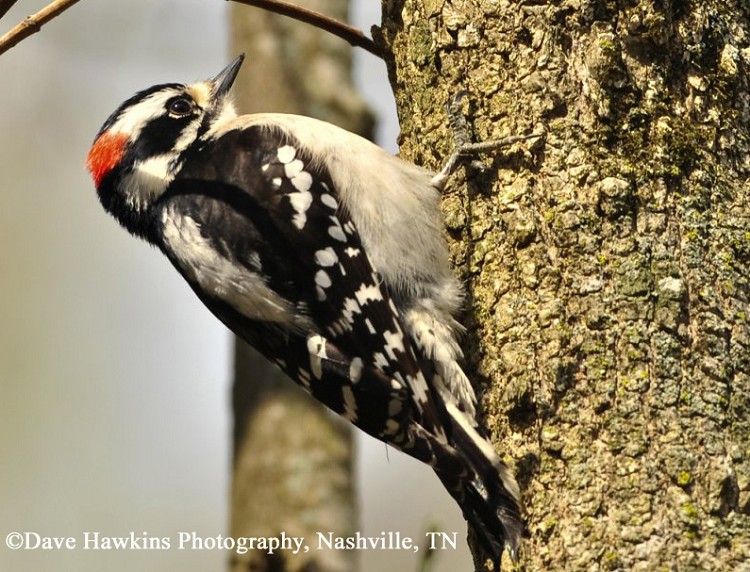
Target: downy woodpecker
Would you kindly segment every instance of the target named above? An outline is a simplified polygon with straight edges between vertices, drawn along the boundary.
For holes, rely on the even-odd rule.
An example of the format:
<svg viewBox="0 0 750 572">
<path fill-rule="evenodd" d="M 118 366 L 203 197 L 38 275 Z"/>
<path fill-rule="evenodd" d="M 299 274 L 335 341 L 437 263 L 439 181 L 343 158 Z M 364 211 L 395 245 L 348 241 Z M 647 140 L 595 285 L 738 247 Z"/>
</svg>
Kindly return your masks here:
<svg viewBox="0 0 750 572">
<path fill-rule="evenodd" d="M 463 357 L 456 338 L 462 329 L 455 318 L 462 302 L 462 288 L 450 270 L 439 207 L 440 189 L 445 179 L 391 155 L 365 139 L 330 124 L 307 117 L 267 113 L 237 116 L 228 93 L 244 59 L 241 55 L 212 79 L 187 85 L 173 83 L 153 86 L 130 97 L 106 120 L 86 159 L 102 205 L 128 231 L 158 247 L 188 282 L 199 298 L 231 331 L 252 345 L 310 394 L 362 430 L 429 465 L 459 505 L 485 550 L 498 562 L 506 547 L 514 558 L 522 530 L 518 484 L 475 421 L 475 392 L 457 361 Z"/>
</svg>

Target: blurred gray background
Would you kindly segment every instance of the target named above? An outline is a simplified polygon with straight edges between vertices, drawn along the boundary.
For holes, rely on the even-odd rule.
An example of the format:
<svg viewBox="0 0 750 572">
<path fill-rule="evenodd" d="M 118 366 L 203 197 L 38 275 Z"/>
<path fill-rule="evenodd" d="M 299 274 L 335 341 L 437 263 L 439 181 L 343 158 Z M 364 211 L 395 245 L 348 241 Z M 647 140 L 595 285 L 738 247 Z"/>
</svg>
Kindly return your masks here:
<svg viewBox="0 0 750 572">
<path fill-rule="evenodd" d="M 216 0 L 130 0 L 126 2 L 83 1 L 0 58 L 0 412 L 0 571 L 18 571 L 223 570 L 229 554 L 222 551 L 84 551 L 8 550 L 4 541 L 12 530 L 82 540 L 84 531 L 97 531 L 106 536 L 143 535 L 175 538 L 180 530 L 213 537 L 226 532 L 230 458 L 230 336 L 204 308 L 162 255 L 128 235 L 102 211 L 84 166 L 86 153 L 101 124 L 120 102 L 138 90 L 155 83 L 201 79 L 217 72 L 229 61 L 226 32 L 227 3 Z M 462 516 L 429 469 L 359 433 L 358 469 L 362 534 L 396 531 L 420 539 L 429 526 L 458 534 L 459 550 L 440 553 L 436 572 L 471 569 Z M 398 128 L 384 64 L 359 49 L 355 61 L 358 83 L 380 119 L 379 144 L 395 153 Z M 361 553 L 362 571 L 417 571 L 417 556 L 403 552 L 371 551 Z M 372 0 L 354 0 L 353 23 L 365 31 L 380 20 L 380 5 Z M 0 23 L 0 34 L 47 2 L 20 1 Z"/>
</svg>

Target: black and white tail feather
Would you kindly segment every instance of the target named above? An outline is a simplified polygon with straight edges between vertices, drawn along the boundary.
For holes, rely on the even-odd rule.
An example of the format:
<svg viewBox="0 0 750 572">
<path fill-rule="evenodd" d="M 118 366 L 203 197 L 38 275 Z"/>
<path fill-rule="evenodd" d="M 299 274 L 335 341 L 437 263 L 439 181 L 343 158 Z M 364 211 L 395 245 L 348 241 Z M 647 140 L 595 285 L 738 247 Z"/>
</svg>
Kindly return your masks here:
<svg viewBox="0 0 750 572">
<path fill-rule="evenodd" d="M 485 551 L 497 562 L 506 548 L 515 559 L 522 531 L 519 488 L 511 472 L 501 461 L 475 420 L 476 399 L 471 385 L 458 363 L 463 356 L 456 338 L 461 328 L 455 318 L 462 302 L 462 288 L 450 271 L 439 209 L 439 193 L 450 169 L 436 176 L 391 155 L 366 140 L 324 122 L 304 117 L 279 114 L 236 115 L 227 94 L 242 62 L 241 56 L 213 79 L 191 85 L 167 84 L 150 88 L 126 101 L 104 124 L 87 159 L 103 206 L 130 231 L 160 248 L 212 312 L 317 399 L 371 435 L 430 465 L 458 504 Z"/>
</svg>

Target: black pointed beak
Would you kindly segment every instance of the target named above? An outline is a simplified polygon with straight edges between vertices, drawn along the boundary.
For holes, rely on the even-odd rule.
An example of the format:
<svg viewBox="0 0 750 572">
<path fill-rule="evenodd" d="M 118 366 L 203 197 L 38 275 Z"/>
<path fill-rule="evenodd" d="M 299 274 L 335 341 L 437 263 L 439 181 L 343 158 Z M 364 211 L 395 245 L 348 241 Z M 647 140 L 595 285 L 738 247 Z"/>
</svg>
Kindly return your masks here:
<svg viewBox="0 0 750 572">
<path fill-rule="evenodd" d="M 213 98 L 217 99 L 226 95 L 229 91 L 236 78 L 245 56 L 244 53 L 238 56 L 218 74 L 212 78 L 208 80 L 213 86 L 212 91 Z"/>
</svg>

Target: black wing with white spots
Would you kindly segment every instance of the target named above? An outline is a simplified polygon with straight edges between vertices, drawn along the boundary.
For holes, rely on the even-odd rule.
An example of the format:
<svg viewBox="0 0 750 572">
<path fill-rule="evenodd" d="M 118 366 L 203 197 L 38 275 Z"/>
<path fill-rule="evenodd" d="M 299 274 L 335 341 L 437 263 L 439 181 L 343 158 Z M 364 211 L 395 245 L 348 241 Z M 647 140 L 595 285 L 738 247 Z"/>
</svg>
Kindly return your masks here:
<svg viewBox="0 0 750 572">
<path fill-rule="evenodd" d="M 329 176 L 293 139 L 274 129 L 251 127 L 229 132 L 195 150 L 161 202 L 164 213 L 162 231 L 165 251 L 209 304 L 221 302 L 238 314 L 231 318 L 269 324 L 270 329 L 278 328 L 285 336 L 313 334 L 305 342 L 310 363 L 300 364 L 294 378 L 310 388 L 320 381 L 318 359 L 327 346 L 334 347 L 355 367 L 380 371 L 385 382 L 408 395 L 414 419 L 428 431 L 444 440 L 444 413 L 438 409 L 398 317 L 397 310 L 368 259 L 356 229 L 339 200 Z M 215 283 L 214 277 L 225 279 L 227 266 L 233 268 L 231 283 Z M 328 394 L 326 404 L 334 401 Z"/>
<path fill-rule="evenodd" d="M 325 168 L 291 137 L 277 129 L 257 126 L 230 131 L 189 150 L 183 158 L 185 166 L 158 202 L 152 235 L 202 300 L 227 326 L 279 366 L 312 395 L 368 433 L 395 446 L 433 467 L 491 552 L 501 554 L 503 537 L 514 547 L 520 534 L 514 494 L 495 482 L 495 466 L 482 467 L 481 451 L 469 456 L 460 448 L 476 449 L 481 439 L 470 425 L 457 424 L 434 388 L 428 385 L 409 338 L 405 334 L 396 306 L 369 260 L 355 226 L 343 205 Z M 484 505 L 510 507 L 510 513 L 486 511 Z"/>
</svg>

